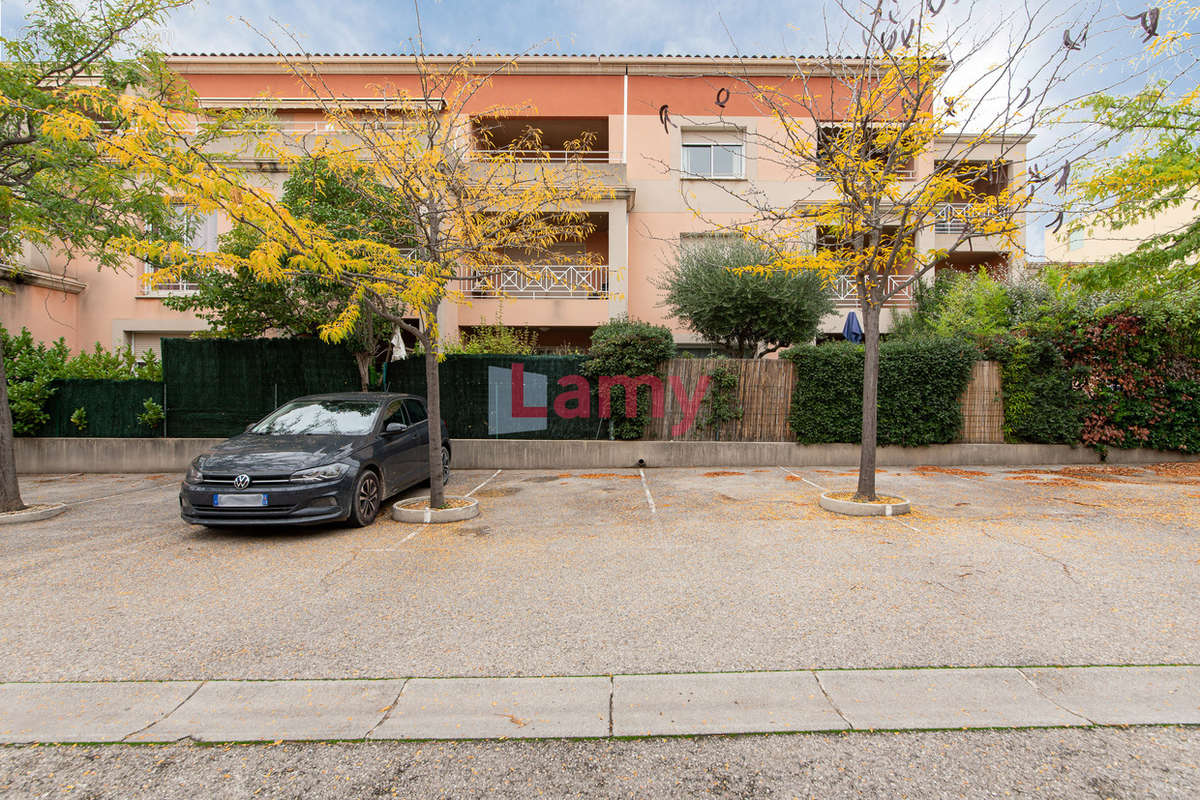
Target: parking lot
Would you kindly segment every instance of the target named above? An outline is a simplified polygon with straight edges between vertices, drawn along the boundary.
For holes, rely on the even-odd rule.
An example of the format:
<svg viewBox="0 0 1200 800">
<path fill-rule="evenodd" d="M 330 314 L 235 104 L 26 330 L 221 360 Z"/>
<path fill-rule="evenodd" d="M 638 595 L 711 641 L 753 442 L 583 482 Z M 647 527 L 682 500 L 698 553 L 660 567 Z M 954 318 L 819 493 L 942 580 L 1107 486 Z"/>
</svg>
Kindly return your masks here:
<svg viewBox="0 0 1200 800">
<path fill-rule="evenodd" d="M 479 497 L 483 514 L 474 520 L 441 526 L 404 525 L 383 517 L 370 528 L 206 530 L 178 520 L 175 475 L 26 476 L 22 483 L 26 502 L 65 501 L 71 508 L 57 519 L 0 528 L 0 680 L 56 680 L 541 675 L 954 665 L 1153 664 L 1200 662 L 1200 465 L 1136 468 L 886 469 L 879 474 L 880 489 L 912 498 L 915 513 L 899 518 L 848 518 L 827 513 L 815 505 L 821 489 L 853 486 L 851 470 L 799 468 L 456 472 L 450 490 Z"/>
</svg>

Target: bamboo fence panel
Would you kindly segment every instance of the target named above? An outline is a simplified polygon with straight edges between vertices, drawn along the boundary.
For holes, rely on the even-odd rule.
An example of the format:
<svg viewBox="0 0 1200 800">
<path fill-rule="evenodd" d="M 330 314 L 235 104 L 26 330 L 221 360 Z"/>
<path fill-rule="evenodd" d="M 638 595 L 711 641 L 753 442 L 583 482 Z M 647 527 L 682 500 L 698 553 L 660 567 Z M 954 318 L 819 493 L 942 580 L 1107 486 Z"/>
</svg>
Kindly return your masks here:
<svg viewBox="0 0 1200 800">
<path fill-rule="evenodd" d="M 795 439 L 788 426 L 788 417 L 794 385 L 794 366 L 790 361 L 779 359 L 672 359 L 667 365 L 665 381 L 665 412 L 662 418 L 651 420 L 647 437 L 654 440 L 789 441 Z M 708 403 L 702 404 L 692 429 L 672 437 L 671 428 L 683 420 L 683 410 L 671 387 L 671 377 L 677 378 L 687 394 L 693 397 L 701 375 L 711 375 L 717 368 L 734 368 L 739 372 L 736 404 L 742 411 L 742 418 L 725 423 L 717 430 L 703 425 Z"/>
<path fill-rule="evenodd" d="M 1003 424 L 1004 414 L 1001 383 L 1000 365 L 994 361 L 978 361 L 974 364 L 970 381 L 962 397 L 963 429 L 959 441 L 966 443 L 1004 443 Z"/>
<path fill-rule="evenodd" d="M 793 441 L 795 437 L 788 424 L 795 378 L 793 363 L 782 359 L 672 359 L 667 365 L 664 382 L 664 416 L 650 421 L 647 437 L 653 440 Z M 962 397 L 963 429 L 958 441 L 966 443 L 1003 443 L 1003 404 L 999 363 L 992 361 L 979 361 L 974 364 L 970 381 Z M 670 378 L 676 377 L 689 396 L 694 395 L 700 377 L 722 367 L 738 369 L 737 404 L 742 410 L 742 418 L 726 423 L 717 430 L 703 425 L 708 405 L 703 402 L 692 429 L 673 437 L 670 429 L 684 418 L 682 408 L 671 387 Z"/>
</svg>

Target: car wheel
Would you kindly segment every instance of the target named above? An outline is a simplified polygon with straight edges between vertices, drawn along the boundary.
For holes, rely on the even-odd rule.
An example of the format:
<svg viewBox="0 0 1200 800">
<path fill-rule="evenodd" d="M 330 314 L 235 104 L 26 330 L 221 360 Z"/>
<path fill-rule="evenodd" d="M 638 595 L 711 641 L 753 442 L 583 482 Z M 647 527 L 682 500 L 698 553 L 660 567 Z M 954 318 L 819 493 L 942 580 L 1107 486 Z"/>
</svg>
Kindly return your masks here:
<svg viewBox="0 0 1200 800">
<path fill-rule="evenodd" d="M 351 513 L 349 519 L 352 524 L 357 527 L 363 527 L 373 523 L 379 511 L 382 499 L 382 491 L 378 476 L 373 470 L 364 470 L 357 478 L 351 500 Z"/>
<path fill-rule="evenodd" d="M 441 449 L 442 475 L 443 485 L 448 485 L 451 476 L 450 465 L 451 456 L 449 448 L 443 445 Z"/>
</svg>

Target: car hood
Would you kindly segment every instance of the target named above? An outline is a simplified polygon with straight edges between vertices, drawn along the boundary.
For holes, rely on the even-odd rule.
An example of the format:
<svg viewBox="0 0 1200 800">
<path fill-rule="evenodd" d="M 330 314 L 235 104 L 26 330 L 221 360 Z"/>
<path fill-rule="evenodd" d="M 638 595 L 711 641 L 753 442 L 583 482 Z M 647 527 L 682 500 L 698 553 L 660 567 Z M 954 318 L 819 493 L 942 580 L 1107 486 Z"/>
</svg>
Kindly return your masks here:
<svg viewBox="0 0 1200 800">
<path fill-rule="evenodd" d="M 232 438 L 216 446 L 202 461 L 201 471 L 214 473 L 239 472 L 255 475 L 286 473 L 339 461 L 350 455 L 366 441 L 364 437 L 337 435 L 264 435 L 247 433 Z"/>
</svg>

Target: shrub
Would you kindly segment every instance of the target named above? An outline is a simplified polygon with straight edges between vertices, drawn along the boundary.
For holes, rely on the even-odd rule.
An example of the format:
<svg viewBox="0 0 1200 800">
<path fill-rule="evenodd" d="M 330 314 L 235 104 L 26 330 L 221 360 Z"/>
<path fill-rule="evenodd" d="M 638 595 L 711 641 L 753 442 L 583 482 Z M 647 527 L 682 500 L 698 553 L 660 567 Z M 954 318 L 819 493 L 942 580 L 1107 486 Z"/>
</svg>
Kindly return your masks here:
<svg viewBox="0 0 1200 800">
<path fill-rule="evenodd" d="M 712 430 L 719 441 L 724 424 L 742 419 L 744 413 L 742 407 L 737 403 L 739 394 L 739 371 L 736 367 L 722 364 L 710 372 L 710 385 L 704 401 L 705 412 L 701 425 Z"/>
<path fill-rule="evenodd" d="M 1198 341 L 1196 322 L 1163 307 L 1149 306 L 1137 314 L 1125 309 L 1099 315 L 1077 329 L 1065 348 L 1066 358 L 1087 377 L 1079 386 L 1088 404 L 1080 436 L 1082 442 L 1102 450 L 1110 445 L 1121 448 L 1144 447 L 1195 452 L 1200 450 L 1200 362 L 1196 357 Z"/>
<path fill-rule="evenodd" d="M 719 343 L 742 358 L 769 353 L 791 344 L 812 341 L 821 318 L 835 309 L 831 294 L 817 273 L 802 270 L 788 271 L 769 267 L 776 259 L 769 250 L 745 240 L 714 239 L 683 251 L 657 284 L 665 293 L 663 303 L 672 315 L 708 341 Z M 745 268 L 766 267 L 760 271 Z"/>
<path fill-rule="evenodd" d="M 1004 413 L 1003 429 L 1006 440 L 1050 444 L 1071 444 L 1079 442 L 1087 398 L 1074 386 L 1084 378 L 1086 370 L 1071 367 L 1055 344 L 1045 339 L 1006 337 L 989 351 L 1000 362 Z"/>
<path fill-rule="evenodd" d="M 913 338 L 926 335 L 963 339 L 982 344 L 1009 330 L 1009 312 L 1010 300 L 1007 286 L 989 276 L 982 268 L 977 274 L 971 275 L 950 272 L 939 274 L 931 286 L 918 282 L 914 295 L 915 310 L 898 318 L 892 332 L 894 338 Z"/>
<path fill-rule="evenodd" d="M 962 426 L 961 396 L 968 384 L 977 351 L 967 343 L 948 339 L 918 339 L 909 341 L 889 341 L 881 344 L 880 357 L 878 439 L 880 445 L 916 446 L 950 442 L 957 438 Z M 856 443 L 861 441 L 863 347 L 845 342 L 819 346 L 799 346 L 782 354 L 796 365 L 796 382 L 789 419 L 790 424 L 800 443 Z"/>
<path fill-rule="evenodd" d="M 441 352 L 447 355 L 456 354 L 533 355 L 537 349 L 537 334 L 534 330 L 506 326 L 498 317 L 494 324 L 478 326 L 473 332 L 463 334 L 460 340 L 444 342 L 441 346 Z"/>
<path fill-rule="evenodd" d="M 5 366 L 14 432 L 19 435 L 36 435 L 50 418 L 44 407 L 55 390 L 50 384 L 58 378 L 96 378 L 122 380 L 133 379 L 162 380 L 161 364 L 152 351 L 145 352 L 143 363 L 139 364 L 131 349 L 127 347 L 109 351 L 97 344 L 93 351 L 84 351 L 73 357 L 63 338 L 48 344 L 35 341 L 31 333 L 23 327 L 19 334 L 10 334 L 0 325 L 0 340 L 3 344 Z"/>
<path fill-rule="evenodd" d="M 162 405 L 158 403 L 151 398 L 145 398 L 143 405 L 143 412 L 138 415 L 138 420 L 149 427 L 153 429 L 157 428 L 165 419 L 165 413 Z"/>
<path fill-rule="evenodd" d="M 601 376 L 635 376 L 650 375 L 663 378 L 663 363 L 675 355 L 675 346 L 671 331 L 665 327 L 643 322 L 617 319 L 598 326 L 593 333 L 587 360 L 581 366 L 582 373 L 594 381 Z M 637 439 L 643 435 L 649 418 L 651 402 L 650 388 L 642 386 L 638 393 L 636 418 L 625 418 L 624 387 L 614 386 L 611 393 L 612 416 L 610 423 L 613 437 L 619 439 Z"/>
</svg>

